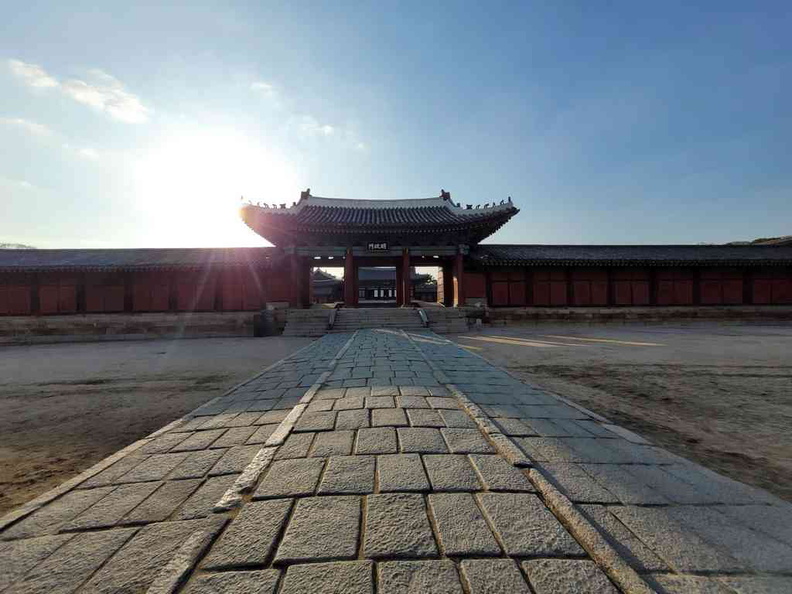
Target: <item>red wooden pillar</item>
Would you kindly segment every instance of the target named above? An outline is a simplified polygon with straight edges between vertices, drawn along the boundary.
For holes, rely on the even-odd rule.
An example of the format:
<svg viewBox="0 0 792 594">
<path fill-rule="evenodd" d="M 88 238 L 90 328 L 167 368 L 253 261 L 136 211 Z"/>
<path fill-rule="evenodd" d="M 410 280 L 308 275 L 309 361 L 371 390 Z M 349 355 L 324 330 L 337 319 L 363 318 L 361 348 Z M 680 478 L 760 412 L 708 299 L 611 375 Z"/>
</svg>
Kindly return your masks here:
<svg viewBox="0 0 792 594">
<path fill-rule="evenodd" d="M 396 306 L 399 307 L 404 305 L 404 291 L 403 272 L 401 267 L 397 265 L 396 270 Z"/>
<path fill-rule="evenodd" d="M 355 269 L 352 249 L 348 247 L 345 259 L 344 282 L 344 302 L 347 307 L 354 307 L 357 302 L 357 287 Z"/>
<path fill-rule="evenodd" d="M 294 308 L 298 308 L 302 307 L 302 278 L 300 257 L 294 252 L 290 257 L 290 274 L 291 278 L 290 297 L 290 306 Z"/>
<path fill-rule="evenodd" d="M 446 307 L 450 307 L 454 305 L 454 285 L 453 268 L 451 262 L 444 262 L 442 267 L 443 283 L 443 303 Z"/>
<path fill-rule="evenodd" d="M 456 254 L 454 264 L 455 289 L 455 301 L 454 305 L 458 307 L 464 306 L 465 302 L 464 280 L 464 257 L 460 249 Z"/>
<path fill-rule="evenodd" d="M 410 266 L 410 259 L 409 248 L 404 248 L 402 255 L 402 264 L 401 268 L 402 284 L 403 305 L 409 306 L 412 300 L 412 282 Z"/>
</svg>

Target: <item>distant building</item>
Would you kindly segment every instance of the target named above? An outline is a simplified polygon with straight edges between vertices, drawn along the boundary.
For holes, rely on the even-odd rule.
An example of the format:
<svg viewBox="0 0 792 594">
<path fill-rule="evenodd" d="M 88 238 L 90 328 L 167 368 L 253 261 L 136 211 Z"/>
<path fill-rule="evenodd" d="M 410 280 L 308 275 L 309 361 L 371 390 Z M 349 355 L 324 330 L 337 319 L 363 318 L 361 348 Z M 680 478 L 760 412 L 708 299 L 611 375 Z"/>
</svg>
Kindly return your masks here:
<svg viewBox="0 0 792 594">
<path fill-rule="evenodd" d="M 396 274 L 396 268 L 366 267 L 360 267 L 357 272 L 358 292 L 358 301 L 359 305 L 370 304 L 395 304 L 397 299 Z M 343 301 L 344 287 L 344 280 L 336 277 L 320 269 L 315 269 L 312 274 L 312 290 L 314 303 L 331 303 Z M 430 274 L 418 274 L 412 266 L 410 275 L 412 284 L 411 296 L 412 300 L 433 302 L 437 302 L 437 284 Z"/>
</svg>

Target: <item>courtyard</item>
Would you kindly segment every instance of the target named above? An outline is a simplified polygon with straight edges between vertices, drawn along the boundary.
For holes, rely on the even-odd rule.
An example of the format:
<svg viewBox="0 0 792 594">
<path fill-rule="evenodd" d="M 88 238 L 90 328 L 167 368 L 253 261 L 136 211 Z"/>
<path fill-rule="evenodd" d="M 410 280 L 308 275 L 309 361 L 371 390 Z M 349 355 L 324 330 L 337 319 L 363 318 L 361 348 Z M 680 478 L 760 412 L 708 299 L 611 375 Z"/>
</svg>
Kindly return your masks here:
<svg viewBox="0 0 792 594">
<path fill-rule="evenodd" d="M 734 324 L 703 323 L 628 325 L 549 324 L 492 328 L 451 337 L 460 345 L 521 378 L 586 407 L 639 434 L 658 445 L 734 479 L 760 487 L 792 501 L 792 370 L 792 325 L 757 323 Z"/>
</svg>

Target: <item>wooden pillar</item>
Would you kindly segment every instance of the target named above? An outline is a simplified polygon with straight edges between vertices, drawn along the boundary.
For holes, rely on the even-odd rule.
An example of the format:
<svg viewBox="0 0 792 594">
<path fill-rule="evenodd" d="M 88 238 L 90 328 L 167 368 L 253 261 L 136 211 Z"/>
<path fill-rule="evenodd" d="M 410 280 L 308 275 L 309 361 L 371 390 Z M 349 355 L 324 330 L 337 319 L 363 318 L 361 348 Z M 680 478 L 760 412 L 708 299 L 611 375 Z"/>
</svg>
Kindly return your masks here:
<svg viewBox="0 0 792 594">
<path fill-rule="evenodd" d="M 701 268 L 697 267 L 693 269 L 693 278 L 692 295 L 693 305 L 701 305 Z"/>
<path fill-rule="evenodd" d="M 123 275 L 124 297 L 123 311 L 126 313 L 132 313 L 134 310 L 134 273 L 130 272 L 125 272 Z"/>
<path fill-rule="evenodd" d="M 492 293 L 492 271 L 488 269 L 485 272 L 485 293 L 486 305 L 491 308 L 493 304 Z"/>
<path fill-rule="evenodd" d="M 573 306 L 575 300 L 574 297 L 574 284 L 572 272 L 572 267 L 566 267 L 565 270 L 566 294 L 567 296 L 567 306 L 569 307 Z"/>
<path fill-rule="evenodd" d="M 401 266 L 396 266 L 396 306 L 401 307 L 404 303 L 404 291 L 403 272 Z"/>
<path fill-rule="evenodd" d="M 173 272 L 168 275 L 169 290 L 168 301 L 168 307 L 169 311 L 174 312 L 178 311 L 179 307 L 178 297 L 179 279 L 180 273 L 171 271 Z"/>
<path fill-rule="evenodd" d="M 657 269 L 652 266 L 649 270 L 649 305 L 656 306 L 658 302 L 658 290 L 657 273 Z"/>
<path fill-rule="evenodd" d="M 742 303 L 745 305 L 749 305 L 753 304 L 753 269 L 745 267 L 741 270 L 743 292 Z"/>
<path fill-rule="evenodd" d="M 30 293 L 29 297 L 31 314 L 36 315 L 40 314 L 41 310 L 40 301 L 40 281 L 38 273 L 32 273 L 30 276 Z"/>
<path fill-rule="evenodd" d="M 307 265 L 305 261 L 301 258 L 300 267 L 300 302 L 302 307 L 310 307 L 312 303 L 312 282 L 311 267 Z"/>
<path fill-rule="evenodd" d="M 86 273 L 82 273 L 78 275 L 78 282 L 76 288 L 76 313 L 86 313 Z"/>
<path fill-rule="evenodd" d="M 348 248 L 345 257 L 344 284 L 344 302 L 347 307 L 354 307 L 357 302 L 357 289 L 356 274 L 353 257 L 352 248 Z"/>
<path fill-rule="evenodd" d="M 290 303 L 290 307 L 295 308 L 300 308 L 302 305 L 302 281 L 300 257 L 295 253 L 290 254 L 290 276 L 291 280 Z"/>
<path fill-rule="evenodd" d="M 446 307 L 450 307 L 454 305 L 454 285 L 452 264 L 450 262 L 444 261 L 442 266 L 443 284 L 443 303 Z"/>
<path fill-rule="evenodd" d="M 454 305 L 458 307 L 464 306 L 465 302 L 464 279 L 464 257 L 461 248 L 459 248 L 455 257 L 454 266 L 455 288 L 455 301 Z"/>
<path fill-rule="evenodd" d="M 525 277 L 526 289 L 525 287 L 526 302 L 526 306 L 533 306 L 535 301 L 533 288 L 534 286 L 533 282 L 534 272 L 533 268 L 526 269 Z"/>
<path fill-rule="evenodd" d="M 611 268 L 607 268 L 606 271 L 607 292 L 606 297 L 606 306 L 610 307 L 614 306 L 615 300 L 615 284 L 613 269 Z"/>
<path fill-rule="evenodd" d="M 401 268 L 402 276 L 402 283 L 403 305 L 409 306 L 412 300 L 412 282 L 410 266 L 410 259 L 409 248 L 403 248 L 402 257 L 402 264 Z"/>
</svg>

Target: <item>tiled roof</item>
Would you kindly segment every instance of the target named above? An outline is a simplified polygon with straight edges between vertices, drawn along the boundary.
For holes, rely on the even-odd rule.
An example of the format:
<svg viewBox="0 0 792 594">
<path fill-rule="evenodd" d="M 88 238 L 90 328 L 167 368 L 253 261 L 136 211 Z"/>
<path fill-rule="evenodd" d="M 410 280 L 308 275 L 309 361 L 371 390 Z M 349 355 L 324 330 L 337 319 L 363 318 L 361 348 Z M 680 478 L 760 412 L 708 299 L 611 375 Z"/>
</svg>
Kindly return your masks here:
<svg viewBox="0 0 792 594">
<path fill-rule="evenodd" d="M 70 270 L 148 270 L 172 268 L 200 268 L 208 265 L 229 266 L 265 265 L 273 257 L 274 248 L 262 247 L 260 248 L 146 248 L 124 249 L 0 249 L 0 272 L 21 271 Z"/>
<path fill-rule="evenodd" d="M 481 264 L 502 265 L 682 265 L 688 264 L 707 265 L 792 265 L 792 246 L 746 245 L 479 245 L 471 250 L 471 258 Z"/>
<path fill-rule="evenodd" d="M 447 193 L 437 198 L 405 200 L 360 200 L 321 198 L 304 194 L 300 201 L 288 209 L 248 204 L 242 208 L 242 216 L 248 226 L 274 243 L 279 244 L 299 233 L 320 233 L 341 234 L 424 233 L 463 230 L 479 227 L 483 230 L 482 236 L 490 235 L 519 211 L 510 200 L 496 204 L 472 207 L 455 204 Z"/>
</svg>

